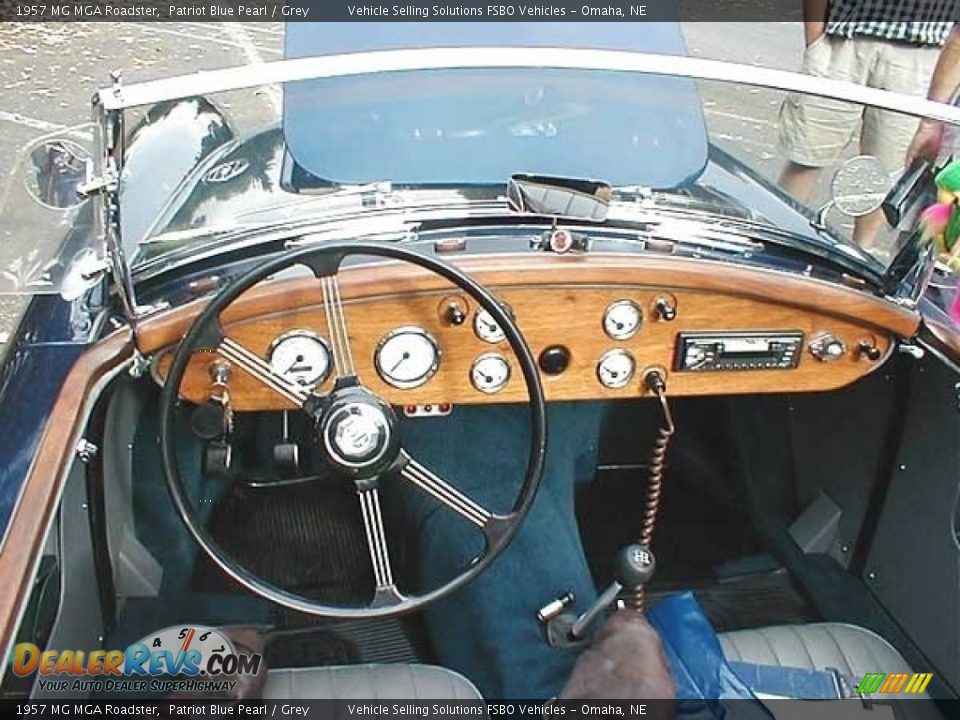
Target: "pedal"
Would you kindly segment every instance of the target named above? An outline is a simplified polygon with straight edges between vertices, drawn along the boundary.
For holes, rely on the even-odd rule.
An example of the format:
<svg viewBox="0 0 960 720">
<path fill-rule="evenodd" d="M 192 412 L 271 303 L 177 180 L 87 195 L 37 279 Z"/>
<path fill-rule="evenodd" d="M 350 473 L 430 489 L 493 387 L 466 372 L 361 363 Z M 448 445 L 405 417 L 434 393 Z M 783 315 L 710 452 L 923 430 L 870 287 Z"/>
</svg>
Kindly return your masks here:
<svg viewBox="0 0 960 720">
<path fill-rule="evenodd" d="M 209 442 L 204 450 L 202 465 L 203 476 L 222 476 L 227 474 L 231 468 L 232 460 L 232 448 L 229 443 L 220 440 Z"/>
<path fill-rule="evenodd" d="M 283 478 L 290 478 L 299 477 L 303 474 L 300 462 L 300 447 L 298 443 L 290 442 L 283 442 L 273 445 L 273 456 L 274 462 L 279 474 Z"/>
</svg>

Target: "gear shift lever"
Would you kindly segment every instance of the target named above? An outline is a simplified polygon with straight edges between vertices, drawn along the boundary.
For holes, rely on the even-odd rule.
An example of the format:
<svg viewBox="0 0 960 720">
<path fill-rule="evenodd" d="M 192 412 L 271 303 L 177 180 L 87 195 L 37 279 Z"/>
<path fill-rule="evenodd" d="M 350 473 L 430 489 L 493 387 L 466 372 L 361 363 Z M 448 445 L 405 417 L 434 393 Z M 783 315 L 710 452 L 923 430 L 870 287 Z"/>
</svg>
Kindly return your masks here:
<svg viewBox="0 0 960 720">
<path fill-rule="evenodd" d="M 590 627 L 597 617 L 613 605 L 619 595 L 624 594 L 628 596 L 628 603 L 637 609 L 634 599 L 642 596 L 644 585 L 651 580 L 655 570 L 655 559 L 650 549 L 638 544 L 631 544 L 621 549 L 617 556 L 615 566 L 615 578 L 599 596 L 592 606 L 577 618 L 569 630 L 571 640 L 578 641 L 585 638 Z"/>
</svg>

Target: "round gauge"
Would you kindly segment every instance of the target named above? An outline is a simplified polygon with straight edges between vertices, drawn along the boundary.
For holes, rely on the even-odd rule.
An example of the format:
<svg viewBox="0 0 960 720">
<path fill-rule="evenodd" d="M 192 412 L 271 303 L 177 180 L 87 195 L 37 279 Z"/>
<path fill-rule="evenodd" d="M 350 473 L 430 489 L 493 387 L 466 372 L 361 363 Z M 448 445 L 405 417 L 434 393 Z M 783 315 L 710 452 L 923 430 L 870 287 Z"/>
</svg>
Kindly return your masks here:
<svg viewBox="0 0 960 720">
<path fill-rule="evenodd" d="M 421 385 L 431 378 L 439 367 L 441 353 L 437 341 L 424 329 L 414 326 L 395 328 L 382 338 L 375 352 L 375 362 L 378 373 L 385 382 L 400 389 L 410 389 Z"/>
<path fill-rule="evenodd" d="M 505 339 L 505 335 L 503 331 L 487 310 L 479 308 L 474 316 L 473 327 L 476 334 L 481 340 L 490 343 L 497 343 Z"/>
<path fill-rule="evenodd" d="M 633 356 L 627 351 L 620 349 L 612 349 L 601 356 L 597 368 L 597 375 L 600 382 L 606 388 L 614 389 L 624 387 L 633 377 L 635 370 L 635 362 Z"/>
<path fill-rule="evenodd" d="M 304 387 L 312 388 L 322 383 L 329 375 L 331 368 L 331 355 L 328 343 L 322 338 L 307 330 L 293 330 L 277 337 L 270 346 L 268 354 L 268 362 L 273 373 Z"/>
<path fill-rule="evenodd" d="M 643 318 L 641 309 L 636 303 L 630 300 L 619 300 L 609 305 L 606 309 L 603 316 L 603 328 L 607 335 L 614 340 L 624 340 L 633 337 L 639 329 Z"/>
<path fill-rule="evenodd" d="M 478 357 L 471 366 L 470 377 L 473 386 L 482 393 L 491 394 L 498 392 L 507 384 L 510 376 L 510 365 L 504 357 L 496 353 L 488 353 Z"/>
</svg>

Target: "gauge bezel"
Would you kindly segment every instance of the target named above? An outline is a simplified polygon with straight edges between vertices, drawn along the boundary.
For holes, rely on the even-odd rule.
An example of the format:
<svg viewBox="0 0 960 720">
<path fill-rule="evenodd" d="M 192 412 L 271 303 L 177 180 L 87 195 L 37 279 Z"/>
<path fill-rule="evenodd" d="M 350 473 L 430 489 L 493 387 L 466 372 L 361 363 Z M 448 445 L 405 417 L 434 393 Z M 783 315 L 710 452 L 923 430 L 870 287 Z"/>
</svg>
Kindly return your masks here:
<svg viewBox="0 0 960 720">
<path fill-rule="evenodd" d="M 335 359 L 333 355 L 331 346 L 328 340 L 312 330 L 299 328 L 283 332 L 272 340 L 267 349 L 267 362 L 273 372 L 273 355 L 277 347 L 285 341 L 295 337 L 305 337 L 318 342 L 324 349 L 327 354 L 327 367 L 317 381 L 308 385 L 299 385 L 304 388 L 313 389 L 322 385 L 330 376 L 334 368 Z"/>
<path fill-rule="evenodd" d="M 596 366 L 596 374 L 598 381 L 604 389 L 614 390 L 621 389 L 629 384 L 636 374 L 636 358 L 628 351 L 622 348 L 613 348 L 604 353 L 599 359 Z M 630 372 L 626 374 L 622 381 L 618 381 L 616 385 L 611 385 L 605 382 L 600 371 L 604 361 L 613 356 L 625 356 L 630 360 L 631 366 Z"/>
<path fill-rule="evenodd" d="M 644 315 L 642 307 L 636 302 L 630 299 L 625 298 L 610 303 L 605 309 L 601 321 L 601 326 L 607 336 L 614 340 L 627 340 L 633 338 L 640 330 L 644 321 Z M 607 319 L 612 312 L 618 307 L 631 307 L 637 312 L 638 318 L 636 326 L 630 332 L 611 332 L 607 327 Z"/>
<path fill-rule="evenodd" d="M 512 369 L 509 360 L 502 354 L 498 352 L 486 352 L 475 358 L 470 367 L 469 374 L 469 378 L 471 385 L 476 391 L 489 395 L 495 394 L 503 390 L 509 382 L 512 376 Z M 506 368 L 506 375 L 502 382 L 498 387 L 491 389 L 486 389 L 478 387 L 474 379 L 474 371 L 481 362 L 490 359 L 500 360 Z"/>
<path fill-rule="evenodd" d="M 416 388 L 422 386 L 434 376 L 439 368 L 442 355 L 442 351 L 438 341 L 430 332 L 419 326 L 408 325 L 395 328 L 389 331 L 379 340 L 374 352 L 374 365 L 381 380 L 389 385 L 398 389 L 405 390 Z M 412 381 L 405 381 L 392 379 L 381 364 L 380 358 L 382 349 L 390 340 L 403 334 L 416 334 L 426 339 L 433 347 L 435 354 L 433 362 L 426 374 Z"/>
<path fill-rule="evenodd" d="M 505 340 L 505 334 L 503 328 L 499 325 L 488 311 L 481 307 L 478 307 L 473 316 L 472 327 L 474 334 L 479 340 L 488 344 L 497 344 Z M 498 339 L 488 339 L 483 336 L 478 328 L 478 324 L 480 316 L 485 313 L 497 326 L 499 335 Z"/>
</svg>

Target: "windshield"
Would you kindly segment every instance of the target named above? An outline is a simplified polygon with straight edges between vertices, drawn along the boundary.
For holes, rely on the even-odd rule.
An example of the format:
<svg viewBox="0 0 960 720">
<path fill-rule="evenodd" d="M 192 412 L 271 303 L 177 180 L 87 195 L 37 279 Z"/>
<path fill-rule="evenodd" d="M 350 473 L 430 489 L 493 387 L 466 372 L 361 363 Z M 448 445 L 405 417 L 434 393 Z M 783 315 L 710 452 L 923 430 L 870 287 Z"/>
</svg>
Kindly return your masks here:
<svg viewBox="0 0 960 720">
<path fill-rule="evenodd" d="M 283 96 L 284 117 L 263 121 L 265 89 L 242 90 L 210 98 L 244 110 L 256 121 L 235 129 L 237 137 L 211 150 L 169 200 L 144 237 L 126 233 L 127 253 L 135 265 L 205 244 L 212 236 L 248 233 L 262 227 L 307 225 L 405 208 L 455 211 L 502 197 L 509 176 L 519 173 L 602 180 L 615 186 L 610 219 L 648 218 L 653 211 L 666 211 L 791 234 L 864 263 L 888 263 L 903 240 L 901 230 L 890 226 L 878 210 L 859 220 L 833 206 L 837 173 L 850 159 L 866 153 L 877 158 L 881 187 L 863 175 L 846 173 L 845 196 L 878 200 L 902 171 L 904 154 L 917 118 L 863 103 L 823 99 L 814 95 L 735 83 L 647 73 L 576 69 L 464 68 L 370 73 L 288 83 L 271 90 Z M 154 163 L 145 174 L 132 173 L 130 161 L 122 180 L 130 198 L 136 182 L 151 189 L 157 172 Z M 805 189 L 782 182 L 789 163 L 811 168 Z M 850 129 L 813 132 L 800 126 L 804 113 Z M 133 218 L 138 208 L 127 202 L 122 217 Z M 857 143 L 855 127 L 874 128 Z M 138 143 L 132 142 L 128 153 L 135 158 Z"/>
</svg>

